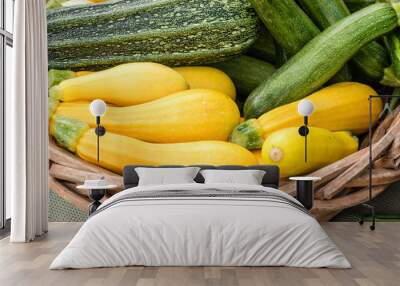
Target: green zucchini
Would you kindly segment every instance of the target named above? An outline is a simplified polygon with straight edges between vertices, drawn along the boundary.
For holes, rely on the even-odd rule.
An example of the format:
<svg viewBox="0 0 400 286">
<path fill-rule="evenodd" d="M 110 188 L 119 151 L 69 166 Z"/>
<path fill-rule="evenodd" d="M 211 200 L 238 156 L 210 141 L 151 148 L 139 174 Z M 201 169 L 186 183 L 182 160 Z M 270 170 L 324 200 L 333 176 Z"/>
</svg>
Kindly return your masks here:
<svg viewBox="0 0 400 286">
<path fill-rule="evenodd" d="M 364 46 L 352 59 L 351 61 L 359 72 L 363 74 L 365 79 L 377 82 L 381 81 L 384 75 L 384 70 L 390 63 L 389 57 L 385 48 L 385 47 L 376 41 L 373 41 Z"/>
<path fill-rule="evenodd" d="M 246 101 L 244 107 L 244 113 L 246 118 L 252 118 L 257 117 L 270 110 L 281 105 L 286 104 L 301 99 L 319 88 L 325 83 L 364 45 L 378 37 L 389 32 L 398 26 L 399 20 L 398 13 L 400 13 L 400 3 L 379 3 L 367 7 L 335 23 L 313 39 L 285 64 L 281 67 L 268 79 L 253 91 Z"/>
<path fill-rule="evenodd" d="M 287 62 L 290 58 L 290 56 L 283 48 L 278 45 L 276 47 L 276 55 L 275 64 L 280 67 L 281 66 Z"/>
<path fill-rule="evenodd" d="M 400 29 L 396 29 L 396 30 L 389 34 L 387 38 L 388 38 L 389 45 L 392 63 L 393 72 L 397 78 L 400 78 Z"/>
<path fill-rule="evenodd" d="M 238 93 L 242 98 L 245 98 L 258 86 L 267 78 L 271 76 L 276 70 L 274 66 L 267 62 L 248 56 L 243 55 L 227 61 L 221 62 L 214 64 L 214 66 L 223 71 L 232 79 L 234 83 Z"/>
<path fill-rule="evenodd" d="M 378 1 L 374 0 L 344 0 L 344 1 L 346 5 L 352 13 L 353 12 L 357 11 L 368 6 L 376 3 Z"/>
<path fill-rule="evenodd" d="M 56 69 L 98 69 L 126 62 L 139 61 L 148 61 L 157 62 L 173 66 L 202 64 L 220 61 L 243 52 L 256 40 L 258 29 L 258 21 L 254 11 L 246 0 L 232 0 L 226 1 L 214 0 L 120 0 L 95 5 L 68 7 L 49 10 L 47 14 L 48 22 L 48 37 L 49 67 Z"/>
<path fill-rule="evenodd" d="M 375 41 L 364 46 L 352 59 L 352 62 L 359 71 L 369 80 L 378 82 L 382 79 L 384 70 L 389 64 L 388 56 L 384 47 Z M 314 21 L 321 29 L 325 29 L 340 20 L 350 15 L 350 12 L 343 1 L 344 0 L 301 0 L 299 1 Z"/>
<path fill-rule="evenodd" d="M 294 0 L 250 0 L 251 4 L 266 27 L 280 46 L 291 56 L 295 55 L 304 45 L 320 33 L 319 29 L 296 3 Z"/>
<path fill-rule="evenodd" d="M 308 42 L 321 32 L 319 29 L 297 4 L 294 0 L 250 0 L 259 17 L 277 42 L 279 46 L 276 52 L 276 63 L 280 65 L 284 64 L 290 57 L 294 55 Z M 344 68 L 344 70 L 339 71 L 337 76 L 333 78 L 333 82 L 348 81 L 352 78 L 348 68 Z"/>
<path fill-rule="evenodd" d="M 276 49 L 273 37 L 271 35 L 264 27 L 261 27 L 259 36 L 255 42 L 249 49 L 247 52 L 248 55 L 253 57 L 273 63 L 276 63 Z"/>
</svg>

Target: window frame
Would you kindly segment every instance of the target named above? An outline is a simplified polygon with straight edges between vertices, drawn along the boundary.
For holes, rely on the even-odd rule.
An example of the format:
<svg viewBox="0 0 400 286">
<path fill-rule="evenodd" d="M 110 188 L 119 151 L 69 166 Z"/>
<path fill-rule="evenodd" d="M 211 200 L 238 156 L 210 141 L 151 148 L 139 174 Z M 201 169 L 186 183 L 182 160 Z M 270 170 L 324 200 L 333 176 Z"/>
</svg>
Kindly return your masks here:
<svg viewBox="0 0 400 286">
<path fill-rule="evenodd" d="M 0 61 L 1 65 L 0 68 L 0 237 L 5 235 L 9 233 L 10 227 L 10 219 L 6 219 L 6 200 L 5 177 L 5 130 L 6 126 L 5 121 L 5 102 L 6 84 L 5 80 L 6 70 L 6 50 L 7 46 L 13 48 L 13 34 L 6 30 L 6 1 L 11 1 L 13 6 L 15 5 L 15 0 L 0 0 L 0 11 L 1 15 L 0 26 Z M 14 14 L 14 6 L 12 10 Z"/>
</svg>

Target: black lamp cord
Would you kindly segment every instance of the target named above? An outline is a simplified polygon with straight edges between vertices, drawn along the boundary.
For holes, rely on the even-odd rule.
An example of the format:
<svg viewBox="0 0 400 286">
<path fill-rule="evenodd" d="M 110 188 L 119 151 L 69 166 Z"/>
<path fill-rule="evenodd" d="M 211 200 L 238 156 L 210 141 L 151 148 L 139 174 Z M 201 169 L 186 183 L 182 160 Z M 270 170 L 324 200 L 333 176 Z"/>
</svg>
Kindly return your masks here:
<svg viewBox="0 0 400 286">
<path fill-rule="evenodd" d="M 307 136 L 309 132 L 308 125 L 308 116 L 304 116 L 304 125 L 300 127 L 298 131 L 300 136 L 303 136 L 305 139 L 305 148 L 304 157 L 306 163 L 307 161 Z"/>
<path fill-rule="evenodd" d="M 304 153 L 305 158 L 305 162 L 307 162 L 307 136 L 309 131 L 308 128 L 308 116 L 304 116 L 304 121 L 305 133 L 304 138 L 305 136 L 305 155 Z"/>
<path fill-rule="evenodd" d="M 100 125 L 100 116 L 96 116 L 96 127 L 95 132 L 97 136 L 97 162 L 99 162 L 99 150 L 100 136 L 101 136 L 105 135 L 106 131 L 104 127 Z"/>
<path fill-rule="evenodd" d="M 100 116 L 96 116 L 96 132 L 95 132 L 97 136 L 97 162 L 99 162 L 99 138 L 100 138 L 98 130 L 99 130 L 100 124 Z"/>
</svg>

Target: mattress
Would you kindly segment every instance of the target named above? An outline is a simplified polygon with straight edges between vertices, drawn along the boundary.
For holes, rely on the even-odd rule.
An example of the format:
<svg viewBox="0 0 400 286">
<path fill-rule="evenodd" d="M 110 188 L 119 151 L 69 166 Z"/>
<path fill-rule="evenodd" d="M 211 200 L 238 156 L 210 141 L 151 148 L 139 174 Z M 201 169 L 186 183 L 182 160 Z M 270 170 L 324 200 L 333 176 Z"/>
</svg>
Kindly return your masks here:
<svg viewBox="0 0 400 286">
<path fill-rule="evenodd" d="M 230 184 L 193 184 L 149 186 L 140 186 L 128 189 L 115 195 L 103 203 L 99 208 L 83 225 L 75 236 L 50 265 L 50 269 L 110 267 L 141 265 L 148 266 L 277 266 L 351 268 L 350 264 L 343 254 L 330 239 L 318 223 L 296 199 L 276 189 L 261 186 Z"/>
</svg>

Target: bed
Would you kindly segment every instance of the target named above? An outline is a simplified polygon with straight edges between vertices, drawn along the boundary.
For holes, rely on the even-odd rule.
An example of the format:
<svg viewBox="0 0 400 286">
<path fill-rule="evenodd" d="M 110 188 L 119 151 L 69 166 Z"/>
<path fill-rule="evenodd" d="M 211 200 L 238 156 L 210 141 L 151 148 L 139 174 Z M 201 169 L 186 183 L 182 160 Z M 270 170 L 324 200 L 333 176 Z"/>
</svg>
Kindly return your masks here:
<svg viewBox="0 0 400 286">
<path fill-rule="evenodd" d="M 84 224 L 72 240 L 51 264 L 50 269 L 112 267 L 137 265 L 152 266 L 273 266 L 351 268 L 350 263 L 327 235 L 318 223 L 296 199 L 278 190 L 279 180 L 279 171 L 277 167 L 260 165 L 247 167 L 235 166 L 198 166 L 203 170 L 213 169 L 234 170 L 262 170 L 266 172 L 260 185 L 205 183 L 200 172 L 195 179 L 195 183 L 142 186 L 138 186 L 139 177 L 135 170 L 138 166 L 127 166 L 124 170 L 124 184 L 126 189 L 106 200 Z"/>
</svg>

